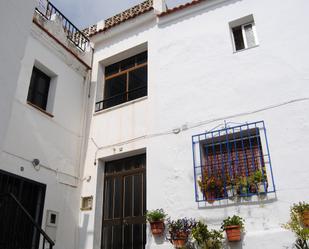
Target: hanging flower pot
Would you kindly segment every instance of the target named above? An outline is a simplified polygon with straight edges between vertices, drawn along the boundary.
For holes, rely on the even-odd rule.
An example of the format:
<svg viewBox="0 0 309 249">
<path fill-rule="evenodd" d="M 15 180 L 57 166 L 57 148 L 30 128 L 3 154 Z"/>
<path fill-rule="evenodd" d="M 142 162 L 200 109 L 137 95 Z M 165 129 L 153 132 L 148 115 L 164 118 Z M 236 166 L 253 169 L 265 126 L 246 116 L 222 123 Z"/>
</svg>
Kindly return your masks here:
<svg viewBox="0 0 309 249">
<path fill-rule="evenodd" d="M 163 234 L 165 229 L 165 226 L 163 221 L 157 221 L 153 222 L 150 222 L 151 230 L 153 235 L 155 235 L 159 236 Z"/>
<path fill-rule="evenodd" d="M 216 192 L 214 191 L 207 191 L 205 194 L 207 202 L 211 204 L 215 202 L 216 196 Z"/>
<path fill-rule="evenodd" d="M 227 226 L 225 231 L 226 231 L 227 236 L 228 240 L 228 241 L 233 242 L 242 240 L 241 239 L 241 227 L 239 226 Z"/>
</svg>

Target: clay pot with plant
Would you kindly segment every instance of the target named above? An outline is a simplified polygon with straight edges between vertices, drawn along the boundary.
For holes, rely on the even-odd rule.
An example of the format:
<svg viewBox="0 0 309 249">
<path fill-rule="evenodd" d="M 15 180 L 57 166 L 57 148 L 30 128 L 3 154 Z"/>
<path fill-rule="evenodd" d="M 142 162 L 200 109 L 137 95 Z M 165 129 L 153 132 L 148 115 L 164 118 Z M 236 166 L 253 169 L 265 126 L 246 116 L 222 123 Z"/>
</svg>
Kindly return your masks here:
<svg viewBox="0 0 309 249">
<path fill-rule="evenodd" d="M 193 239 L 196 243 L 198 247 L 198 248 L 207 249 L 221 249 L 222 247 L 222 242 L 223 236 L 221 231 L 215 230 L 209 230 L 206 224 L 200 221 L 196 224 L 196 226 L 191 230 L 191 235 Z"/>
<path fill-rule="evenodd" d="M 196 226 L 196 221 L 193 219 L 183 218 L 175 220 L 167 219 L 167 224 L 170 237 L 169 238 L 170 242 L 174 245 L 175 248 L 182 248 L 186 245 L 187 241 L 192 229 Z"/>
<path fill-rule="evenodd" d="M 205 195 L 207 202 L 211 204 L 215 202 L 216 199 L 222 197 L 223 188 L 223 184 L 221 179 L 218 179 L 213 176 L 209 177 L 205 177 L 204 179 L 200 179 L 198 182 L 200 188 L 204 195 Z"/>
<path fill-rule="evenodd" d="M 249 190 L 250 186 L 249 179 L 247 177 L 243 176 L 238 178 L 237 178 L 236 182 L 236 186 L 237 192 L 239 195 L 247 195 L 249 194 Z"/>
<path fill-rule="evenodd" d="M 165 227 L 164 221 L 167 215 L 164 211 L 163 209 L 157 209 L 155 210 L 151 210 L 146 212 L 146 218 L 149 223 L 150 223 L 152 234 L 156 236 L 160 236 L 164 233 Z"/>
<path fill-rule="evenodd" d="M 266 193 L 267 191 L 267 183 L 266 172 L 262 172 L 262 170 L 257 170 L 251 175 L 249 180 L 251 185 L 256 191 L 259 194 Z"/>
<path fill-rule="evenodd" d="M 227 232 L 226 233 L 228 241 L 233 242 L 240 241 L 241 239 L 241 232 L 243 231 L 244 227 L 244 220 L 242 217 L 235 215 L 231 217 L 227 217 L 227 218 L 223 220 L 221 228 L 222 229 Z"/>
<path fill-rule="evenodd" d="M 303 202 L 299 202 L 298 204 L 294 204 L 292 207 L 292 211 L 294 211 L 299 217 L 304 227 L 309 228 L 309 203 Z"/>
</svg>

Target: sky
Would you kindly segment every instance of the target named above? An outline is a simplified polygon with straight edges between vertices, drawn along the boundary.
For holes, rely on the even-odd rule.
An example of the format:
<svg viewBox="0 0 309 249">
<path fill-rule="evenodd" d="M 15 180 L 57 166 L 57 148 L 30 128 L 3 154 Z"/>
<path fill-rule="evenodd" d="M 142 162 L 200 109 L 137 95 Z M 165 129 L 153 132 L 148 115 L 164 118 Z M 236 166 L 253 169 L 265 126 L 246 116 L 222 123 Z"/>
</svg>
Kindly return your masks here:
<svg viewBox="0 0 309 249">
<path fill-rule="evenodd" d="M 52 3 L 74 24 L 81 29 L 87 27 L 96 23 L 101 20 L 106 19 L 131 7 L 143 1 L 144 0 L 51 0 Z M 167 5 L 169 8 L 190 1 L 188 0 L 166 0 Z"/>
</svg>

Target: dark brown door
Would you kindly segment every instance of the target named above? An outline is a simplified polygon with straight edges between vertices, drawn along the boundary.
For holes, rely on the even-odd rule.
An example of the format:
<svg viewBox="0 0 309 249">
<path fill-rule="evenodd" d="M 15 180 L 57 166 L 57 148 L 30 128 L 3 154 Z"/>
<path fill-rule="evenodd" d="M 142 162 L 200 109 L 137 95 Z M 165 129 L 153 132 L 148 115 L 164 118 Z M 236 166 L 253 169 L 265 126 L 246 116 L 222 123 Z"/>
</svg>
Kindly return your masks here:
<svg viewBox="0 0 309 249">
<path fill-rule="evenodd" d="M 146 154 L 136 156 L 114 161 L 107 162 L 105 166 L 103 214 L 102 241 L 102 249 L 144 249 L 146 242 L 146 224 L 145 220 L 146 202 Z"/>
</svg>

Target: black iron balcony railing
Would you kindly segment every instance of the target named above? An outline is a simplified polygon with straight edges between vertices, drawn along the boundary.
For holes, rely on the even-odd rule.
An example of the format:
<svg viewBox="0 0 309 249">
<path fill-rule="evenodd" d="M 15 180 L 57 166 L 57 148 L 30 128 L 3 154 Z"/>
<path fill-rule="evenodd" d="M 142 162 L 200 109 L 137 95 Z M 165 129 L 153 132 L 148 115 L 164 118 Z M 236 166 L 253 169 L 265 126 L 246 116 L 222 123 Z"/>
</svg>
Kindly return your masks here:
<svg viewBox="0 0 309 249">
<path fill-rule="evenodd" d="M 37 8 L 36 10 L 47 19 L 49 20 L 55 15 L 59 17 L 62 23 L 64 30 L 67 34 L 67 38 L 77 47 L 83 51 L 85 51 L 90 42 L 88 38 L 70 21 L 67 17 L 50 2 L 48 1 L 45 7 L 44 13 L 40 10 Z"/>
<path fill-rule="evenodd" d="M 95 112 L 101 111 L 101 110 L 109 108 L 126 102 L 140 98 L 144 96 L 147 96 L 147 86 L 143 86 L 115 95 L 114 95 L 96 103 L 95 108 Z"/>
<path fill-rule="evenodd" d="M 35 249 L 39 248 L 39 243 L 42 235 L 42 249 L 52 249 L 55 244 L 49 236 L 42 230 L 40 226 L 29 213 L 17 198 L 11 193 L 0 194 L 0 215 L 1 219 L 0 230 L 0 248 L 11 249 L 21 248 L 26 249 Z"/>
</svg>

